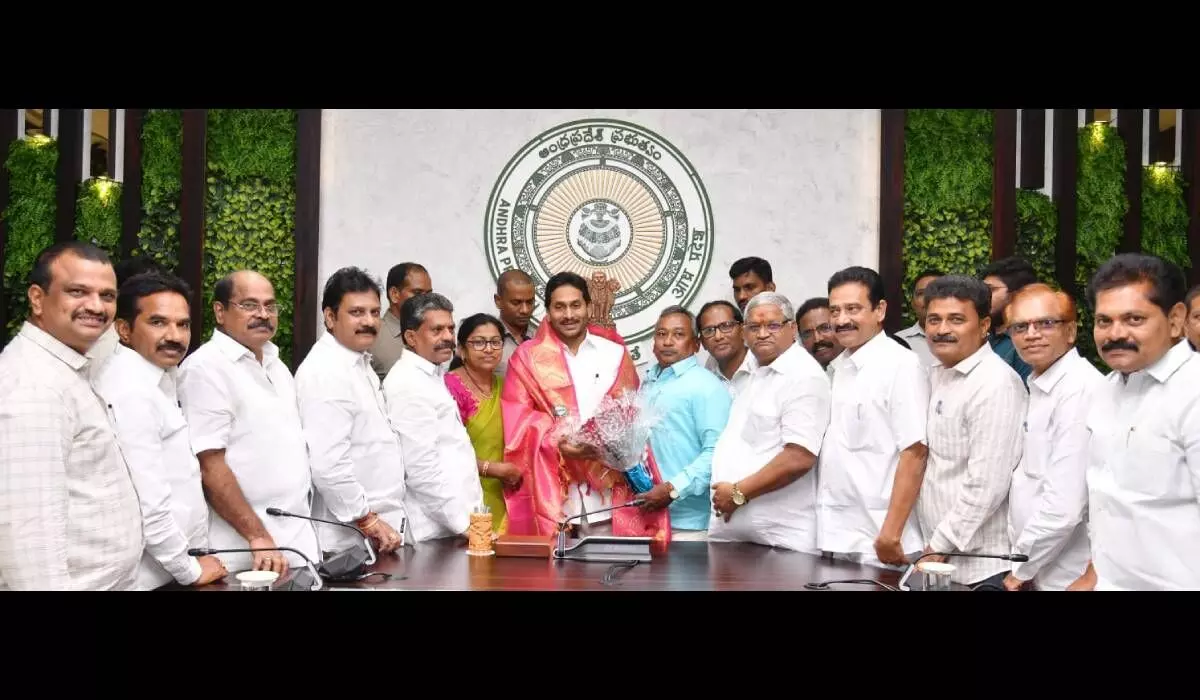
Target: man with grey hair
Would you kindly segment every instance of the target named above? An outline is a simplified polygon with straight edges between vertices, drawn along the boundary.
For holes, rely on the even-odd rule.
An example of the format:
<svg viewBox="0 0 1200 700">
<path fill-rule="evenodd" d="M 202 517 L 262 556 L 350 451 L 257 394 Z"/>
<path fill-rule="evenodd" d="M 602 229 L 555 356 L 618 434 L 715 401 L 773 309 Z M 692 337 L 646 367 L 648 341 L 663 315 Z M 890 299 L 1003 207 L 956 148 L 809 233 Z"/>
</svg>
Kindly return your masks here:
<svg viewBox="0 0 1200 700">
<path fill-rule="evenodd" d="M 400 321 L 405 350 L 383 380 L 383 388 L 392 426 L 399 435 L 405 463 L 405 485 L 404 506 L 411 524 L 412 542 L 463 535 L 468 530 L 471 509 L 482 504 L 483 495 L 475 454 L 455 401 L 444 383 L 444 365 L 450 360 L 455 348 L 453 305 L 441 294 L 430 292 L 409 298 L 400 307 Z"/>
<path fill-rule="evenodd" d="M 758 364 L 745 389 L 738 392 L 726 427 L 715 448 L 712 470 L 713 514 L 708 539 L 716 541 L 744 541 L 817 554 L 816 507 L 816 479 L 813 473 L 830 415 L 831 393 L 829 380 L 819 363 L 796 341 L 795 314 L 789 299 L 779 293 L 762 292 L 753 297 L 746 306 L 744 335 Z"/>
</svg>

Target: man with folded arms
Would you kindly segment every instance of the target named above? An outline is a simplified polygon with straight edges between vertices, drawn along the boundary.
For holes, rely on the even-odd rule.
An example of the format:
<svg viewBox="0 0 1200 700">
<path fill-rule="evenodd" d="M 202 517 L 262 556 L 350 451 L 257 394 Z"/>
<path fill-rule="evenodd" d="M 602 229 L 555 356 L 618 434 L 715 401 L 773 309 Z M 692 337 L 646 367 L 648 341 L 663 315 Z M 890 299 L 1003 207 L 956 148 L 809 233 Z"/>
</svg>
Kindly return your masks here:
<svg viewBox="0 0 1200 700">
<path fill-rule="evenodd" d="M 1102 264 L 1087 287 L 1088 300 L 1095 310 L 1094 340 L 1104 362 L 1113 369 L 1090 402 L 1087 420 L 1089 434 L 1087 478 L 1092 562 L 1084 576 L 1070 587 L 1075 590 L 1200 590 L 1200 359 L 1185 340 L 1171 341 L 1181 334 L 1187 308 L 1184 303 L 1186 283 L 1179 268 L 1155 256 L 1123 253 Z"/>
<path fill-rule="evenodd" d="M 442 366 L 451 359 L 456 345 L 452 303 L 440 293 L 426 293 L 407 299 L 400 308 L 400 320 L 405 349 L 382 383 L 392 425 L 399 435 L 404 461 L 405 485 L 405 507 L 414 543 L 462 535 L 468 530 L 471 510 L 483 504 L 483 492 L 479 477 L 481 468 L 455 400 L 444 383 Z"/>
<path fill-rule="evenodd" d="M 278 546 L 295 548 L 315 562 L 319 559 L 318 542 L 311 522 L 301 519 L 267 515 L 266 508 L 275 507 L 301 515 L 310 516 L 311 483 L 308 456 L 299 414 L 292 374 L 279 357 L 279 350 L 271 341 L 277 329 L 279 308 L 271 282 L 255 271 L 236 271 L 215 284 L 213 309 L 217 326 L 210 339 L 184 361 L 180 394 L 189 429 L 192 449 L 199 459 L 202 481 L 211 510 L 210 543 L 216 549 L 272 549 Z M 219 554 L 230 571 L 273 570 L 283 576 L 290 566 L 304 566 L 304 560 L 293 552 L 273 551 Z"/>
<path fill-rule="evenodd" d="M 1022 454 L 1022 425 L 1026 414 L 1027 392 L 1019 376 L 989 345 L 991 292 L 981 280 L 952 274 L 937 279 L 926 288 L 926 331 L 938 364 L 931 368 L 931 389 L 927 420 L 928 460 L 916 511 L 928 545 L 924 551 L 975 554 L 1009 554 L 1011 549 L 1008 531 L 1008 496 L 1012 475 Z M 1006 560 L 951 556 L 948 562 L 956 567 L 952 582 L 1000 589 L 1010 567 Z M 937 561 L 940 557 L 929 557 L 923 561 Z"/>
<path fill-rule="evenodd" d="M 73 241 L 52 245 L 37 256 L 26 291 L 31 314 L 0 355 L 0 590 L 133 590 L 144 541 L 138 497 L 103 403 L 88 381 L 86 354 L 112 321 L 117 294 L 115 274 L 106 253 L 91 244 Z"/>
<path fill-rule="evenodd" d="M 927 374 L 917 355 L 892 340 L 882 329 L 888 311 L 882 277 L 872 269 L 851 267 L 834 274 L 828 282 L 830 318 L 839 343 L 845 350 L 833 360 L 832 405 L 829 427 L 820 458 L 818 492 L 819 548 L 839 558 L 874 566 L 901 567 L 924 548 L 914 508 L 921 486 L 927 460 L 926 426 L 929 390 Z"/>
<path fill-rule="evenodd" d="M 147 591 L 174 581 L 184 585 L 204 585 L 220 579 L 228 573 L 218 556 L 189 557 L 187 549 L 208 547 L 208 510 L 203 493 L 199 463 L 190 448 L 188 428 L 178 402 L 178 364 L 185 357 L 191 336 L 190 288 L 181 279 L 165 273 L 153 272 L 130 277 L 122 286 L 118 296 L 116 325 L 119 343 L 94 381 L 97 393 L 110 405 L 115 428 L 140 499 L 146 544 L 138 574 L 138 587 Z"/>
<path fill-rule="evenodd" d="M 729 393 L 715 376 L 698 365 L 695 355 L 698 347 L 694 316 L 681 306 L 670 306 L 661 313 L 655 328 L 653 351 L 658 362 L 648 369 L 642 391 L 653 409 L 661 418 L 651 431 L 650 443 L 664 481 L 639 497 L 646 499 L 644 510 L 668 508 L 674 540 L 705 540 L 709 520 L 710 484 L 713 450 L 728 420 L 731 399 Z"/>
<path fill-rule="evenodd" d="M 1008 589 L 1064 590 L 1085 572 L 1090 555 L 1085 517 L 1087 506 L 1086 466 L 1088 436 L 1086 418 L 1090 397 L 1104 377 L 1074 347 L 1077 329 L 1076 303 L 1066 294 L 1041 283 L 1033 283 L 1010 296 L 1005 310 L 1007 330 L 1021 359 L 1033 369 L 1028 381 L 1029 403 L 1024 425 L 1024 446 L 1020 463 L 1013 475 L 1009 498 L 1009 530 L 1013 551 L 1029 556 L 1028 562 L 1015 563 L 1003 584 Z"/>
<path fill-rule="evenodd" d="M 748 385 L 734 400 L 729 421 L 715 448 L 712 471 L 714 516 L 710 519 L 709 539 L 716 541 L 744 541 L 817 554 L 816 476 L 812 471 L 819 455 L 830 412 L 830 381 L 814 358 L 797 342 L 793 307 L 785 296 L 772 292 L 762 292 L 747 302 L 744 331 L 759 364 Z"/>
<path fill-rule="evenodd" d="M 391 428 L 379 379 L 371 365 L 368 351 L 379 333 L 381 308 L 380 287 L 366 272 L 350 266 L 336 271 L 325 284 L 322 306 L 326 331 L 317 341 L 296 372 L 297 395 L 316 494 L 313 505 L 313 516 L 356 526 L 375 542 L 380 552 L 391 552 L 403 543 L 399 529 L 404 522 L 405 470 L 399 438 Z M 346 528 L 317 523 L 320 542 L 326 552 L 342 551 L 360 543 L 362 539 Z"/>
</svg>

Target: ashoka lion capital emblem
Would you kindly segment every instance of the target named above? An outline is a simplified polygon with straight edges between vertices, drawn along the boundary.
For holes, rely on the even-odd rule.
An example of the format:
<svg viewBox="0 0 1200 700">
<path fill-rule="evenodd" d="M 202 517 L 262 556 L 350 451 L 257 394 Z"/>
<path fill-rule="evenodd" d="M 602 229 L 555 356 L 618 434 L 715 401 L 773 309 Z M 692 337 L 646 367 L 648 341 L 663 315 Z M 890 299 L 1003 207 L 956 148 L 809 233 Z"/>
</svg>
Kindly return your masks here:
<svg viewBox="0 0 1200 700">
<path fill-rule="evenodd" d="M 686 157 L 662 137 L 634 124 L 611 120 L 587 120 L 567 123 L 543 133 L 522 147 L 503 170 L 489 199 L 485 225 L 485 251 L 494 278 L 509 269 L 520 268 L 533 277 L 539 299 L 543 298 L 546 281 L 555 273 L 569 270 L 589 279 L 599 271 L 619 284 L 611 314 L 636 360 L 649 355 L 649 348 L 634 347 L 636 341 L 651 338 L 659 311 L 673 304 L 688 305 L 698 292 L 711 258 L 713 242 L 712 212 L 701 181 Z M 539 302 L 533 315 L 539 323 L 545 310 Z"/>
</svg>

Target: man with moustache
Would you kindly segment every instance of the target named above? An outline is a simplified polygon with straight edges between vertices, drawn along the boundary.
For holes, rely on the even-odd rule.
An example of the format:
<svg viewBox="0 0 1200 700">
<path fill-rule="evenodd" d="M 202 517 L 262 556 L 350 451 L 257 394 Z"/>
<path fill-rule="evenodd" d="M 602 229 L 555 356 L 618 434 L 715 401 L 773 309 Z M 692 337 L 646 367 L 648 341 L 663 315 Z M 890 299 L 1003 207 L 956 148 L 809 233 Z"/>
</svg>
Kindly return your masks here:
<svg viewBox="0 0 1200 700">
<path fill-rule="evenodd" d="M 428 272 L 423 265 L 413 262 L 405 262 L 394 266 L 389 270 L 386 281 L 386 291 L 389 303 L 388 311 L 382 316 L 380 331 L 370 351 L 371 363 L 381 382 L 402 354 L 405 346 L 401 324 L 401 306 L 409 298 L 432 291 L 432 283 Z"/>
<path fill-rule="evenodd" d="M 732 264 L 729 270 L 729 274 L 732 284 L 735 300 L 740 310 L 744 311 L 749 300 L 758 293 L 777 290 L 773 281 L 772 265 L 762 258 L 752 256 L 739 259 Z"/>
<path fill-rule="evenodd" d="M 676 540 L 704 540 L 708 526 L 710 501 L 709 493 L 713 450 L 728 420 L 731 401 L 730 394 L 713 374 L 698 366 L 695 354 L 698 349 L 694 317 L 681 306 L 671 306 L 661 312 L 655 330 L 653 351 L 657 361 L 648 369 L 643 390 L 648 403 L 661 418 L 652 429 L 650 443 L 664 481 L 640 496 L 646 501 L 644 510 L 669 508 L 673 535 Z"/>
<path fill-rule="evenodd" d="M 221 579 L 229 573 L 219 558 L 212 555 L 196 557 L 188 555 L 189 548 L 208 548 L 208 511 L 203 492 L 199 463 L 190 448 L 188 428 L 178 401 L 178 366 L 186 354 L 191 338 L 190 288 L 181 279 L 167 273 L 151 272 L 130 277 L 120 286 L 115 324 L 120 343 L 94 381 L 97 393 L 108 403 L 121 449 L 137 489 L 145 534 L 145 549 L 138 572 L 138 587 L 145 591 L 171 583 L 199 586 Z"/>
<path fill-rule="evenodd" d="M 483 493 L 479 477 L 480 466 L 455 400 L 445 384 L 443 367 L 452 357 L 455 347 L 453 305 L 442 294 L 427 293 L 408 298 L 401 306 L 401 326 L 406 349 L 382 383 L 391 424 L 399 436 L 404 462 L 404 503 L 414 543 L 462 535 L 468 530 L 471 510 L 483 504 Z"/>
<path fill-rule="evenodd" d="M 820 458 L 817 502 L 820 549 L 840 558 L 875 566 L 902 566 L 924 548 L 914 508 L 921 486 L 927 458 L 926 429 L 929 390 L 927 374 L 916 355 L 892 340 L 882 329 L 887 312 L 883 279 L 876 271 L 863 267 L 851 267 L 835 273 L 828 282 L 830 316 L 839 343 L 845 350 L 833 361 L 832 404 L 829 427 Z"/>
<path fill-rule="evenodd" d="M 107 255 L 96 246 L 76 240 L 54 244 L 37 255 L 26 292 L 31 314 L 0 355 L 0 590 L 130 590 L 136 587 L 136 575 L 144 541 L 138 497 L 103 404 L 88 381 L 86 353 L 108 327 L 115 310 L 117 292 L 114 271 Z"/>
<path fill-rule="evenodd" d="M 929 270 L 919 275 L 915 282 L 912 300 L 912 307 L 917 318 L 916 322 L 911 326 L 896 333 L 896 337 L 905 341 L 911 350 L 915 352 L 927 370 L 937 362 L 929 346 L 924 329 L 924 324 L 926 312 L 925 290 L 929 283 L 945 273 L 934 270 Z"/>
<path fill-rule="evenodd" d="M 638 372 L 619 336 L 587 321 L 592 300 L 586 280 L 576 273 L 560 272 L 548 279 L 545 292 L 546 320 L 540 325 L 534 339 L 521 345 L 511 358 L 502 393 L 505 461 L 519 466 L 525 472 L 519 489 L 505 492 L 510 535 L 551 535 L 565 518 L 583 515 L 581 528 L 623 536 L 650 536 L 658 549 L 670 542 L 669 510 L 644 511 L 633 507 L 589 515 L 584 514 L 632 500 L 634 495 L 620 470 L 628 465 L 605 465 L 595 448 L 574 443 L 559 430 L 569 424 L 585 425 L 594 415 L 606 396 L 616 397 L 639 388 Z M 653 457 L 647 465 L 655 484 L 664 483 Z"/>
<path fill-rule="evenodd" d="M 315 495 L 312 510 L 315 517 L 353 525 L 374 541 L 381 553 L 391 552 L 403 544 L 401 529 L 404 522 L 405 470 L 399 439 L 391 427 L 379 380 L 371 366 L 368 351 L 379 333 L 382 296 L 378 284 L 363 270 L 351 266 L 334 272 L 326 282 L 321 302 L 326 330 L 295 372 L 301 422 L 308 448 Z M 349 529 L 317 523 L 320 544 L 326 552 L 343 551 L 362 541 Z"/>
<path fill-rule="evenodd" d="M 715 448 L 712 471 L 713 513 L 709 527 L 710 541 L 743 541 L 817 554 L 816 477 L 812 472 L 820 452 L 830 413 L 830 382 L 815 359 L 797 344 L 792 305 L 784 295 L 766 291 L 749 300 L 744 330 L 759 364 L 746 389 L 735 398 L 727 425 Z"/>
<path fill-rule="evenodd" d="M 1186 296 L 1185 303 L 1187 310 L 1187 314 L 1184 331 L 1191 347 L 1195 351 L 1200 352 L 1200 284 L 1190 290 Z"/>
<path fill-rule="evenodd" d="M 497 290 L 494 296 L 494 301 L 503 325 L 502 334 L 504 344 L 501 359 L 495 370 L 495 374 L 502 376 L 506 375 L 508 361 L 519 345 L 533 337 L 533 330 L 530 323 L 535 303 L 535 290 L 532 278 L 522 270 L 512 269 L 502 273 L 497 280 Z"/>
<path fill-rule="evenodd" d="M 1027 381 L 1032 368 L 1020 358 L 1016 351 L 1012 340 L 1004 331 L 1004 310 L 1010 296 L 1029 284 L 1037 282 L 1036 272 L 1029 262 L 1017 255 L 992 262 L 981 271 L 980 277 L 989 288 L 991 299 L 990 309 L 991 323 L 991 330 L 989 338 L 993 351 L 1019 374 L 1023 382 Z"/>
<path fill-rule="evenodd" d="M 1075 303 L 1067 294 L 1040 283 L 1028 285 L 1009 297 L 1005 311 L 1007 331 L 1022 359 L 1034 369 L 1028 381 L 1029 401 L 1024 426 L 1024 444 L 1020 463 L 1013 474 L 1009 497 L 1009 532 L 1013 552 L 1028 555 L 1029 561 L 1014 564 L 1003 585 L 1012 592 L 1027 586 L 1039 590 L 1063 590 L 1084 573 L 1090 556 L 1085 519 L 1087 504 L 1086 470 L 1088 437 L 1086 419 L 1090 396 L 1103 376 L 1075 350 L 1077 315 Z"/>
<path fill-rule="evenodd" d="M 938 363 L 931 369 L 931 390 L 927 420 L 927 440 L 929 455 L 917 507 L 919 522 L 927 543 L 926 552 L 1002 554 L 1010 552 L 1007 503 L 1012 474 L 1022 455 L 1022 427 L 1026 412 L 1027 392 L 1019 376 L 993 351 L 987 340 L 990 327 L 990 292 L 982 280 L 950 274 L 935 280 L 926 288 L 927 315 L 925 328 Z M 957 568 L 951 578 L 955 583 L 1001 589 L 1009 567 L 1004 560 L 950 556 L 950 563 Z"/>
<path fill-rule="evenodd" d="M 831 363 L 843 350 L 834 331 L 830 316 L 828 298 L 812 298 L 805 301 L 797 311 L 798 336 L 804 348 L 817 360 L 821 367 L 828 374 L 832 375 Z"/>
<path fill-rule="evenodd" d="M 120 344 L 115 322 L 108 328 L 93 345 L 86 355 L 89 360 L 88 369 L 89 377 L 94 383 L 109 359 Z M 160 266 L 151 259 L 144 257 L 132 257 L 123 260 L 114 265 L 118 289 L 131 277 L 148 272 L 162 272 Z"/>
<path fill-rule="evenodd" d="M 745 387 L 758 365 L 757 361 L 744 342 L 742 329 L 743 317 L 739 308 L 724 300 L 707 302 L 701 309 L 697 317 L 697 325 L 701 343 L 709 354 L 705 368 L 719 379 L 733 398 Z"/>
<path fill-rule="evenodd" d="M 224 553 L 219 555 L 230 571 L 271 570 L 283 576 L 289 567 L 304 566 L 304 560 L 297 554 L 273 549 L 278 546 L 294 548 L 315 562 L 320 556 L 315 530 L 308 520 L 267 515 L 267 508 L 275 507 L 304 516 L 310 515 L 311 482 L 308 455 L 292 376 L 271 339 L 275 336 L 280 308 L 271 282 L 258 272 L 243 270 L 228 275 L 215 284 L 213 309 L 217 326 L 210 339 L 184 361 L 180 395 L 190 434 L 191 446 L 199 461 L 203 486 L 213 515 L 210 522 L 210 544 L 217 549 L 258 549 L 251 553 Z"/>
<path fill-rule="evenodd" d="M 1186 313 L 1184 275 L 1178 267 L 1152 255 L 1121 253 L 1100 266 L 1087 288 L 1088 300 L 1095 310 L 1095 342 L 1105 363 L 1114 370 L 1090 399 L 1087 424 L 1090 435 L 1087 476 L 1092 563 L 1083 577 L 1072 585 L 1073 590 L 1194 590 L 1200 588 L 1200 424 L 1200 360 L 1184 340 L 1172 343 L 1172 335 L 1181 333 Z"/>
</svg>

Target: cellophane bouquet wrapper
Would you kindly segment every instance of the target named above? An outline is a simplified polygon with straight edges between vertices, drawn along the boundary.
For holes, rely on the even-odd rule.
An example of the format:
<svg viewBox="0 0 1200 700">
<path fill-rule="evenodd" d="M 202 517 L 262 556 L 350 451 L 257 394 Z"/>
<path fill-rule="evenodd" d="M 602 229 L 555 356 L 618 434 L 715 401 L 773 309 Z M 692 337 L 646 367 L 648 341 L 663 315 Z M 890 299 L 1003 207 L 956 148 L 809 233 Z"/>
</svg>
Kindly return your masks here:
<svg viewBox="0 0 1200 700">
<path fill-rule="evenodd" d="M 651 490 L 654 485 L 650 470 L 647 466 L 649 438 L 652 430 L 661 417 L 649 404 L 640 392 L 628 391 L 617 397 L 605 396 L 593 417 L 581 425 L 577 415 L 570 414 L 559 418 L 555 431 L 556 438 L 565 438 L 574 443 L 593 446 L 600 452 L 603 461 L 611 468 L 622 471 L 631 489 L 638 494 Z"/>
</svg>

